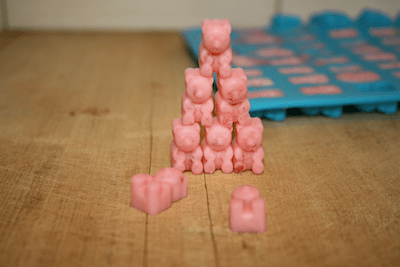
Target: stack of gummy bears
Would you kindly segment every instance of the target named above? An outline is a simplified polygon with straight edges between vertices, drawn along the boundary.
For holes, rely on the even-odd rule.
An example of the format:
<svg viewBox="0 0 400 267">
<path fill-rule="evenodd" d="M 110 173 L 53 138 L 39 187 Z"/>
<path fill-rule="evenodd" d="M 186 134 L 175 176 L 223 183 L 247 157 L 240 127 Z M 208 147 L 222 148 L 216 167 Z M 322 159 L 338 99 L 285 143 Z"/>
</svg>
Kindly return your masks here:
<svg viewBox="0 0 400 267">
<path fill-rule="evenodd" d="M 182 96 L 182 119 L 177 118 L 172 121 L 174 139 L 171 143 L 171 162 L 173 167 L 182 171 L 190 170 L 195 174 L 205 173 L 210 174 L 220 169 L 223 173 L 240 172 L 252 170 L 254 174 L 261 174 L 264 170 L 263 160 L 264 156 L 264 151 L 262 146 L 263 126 L 260 118 L 251 118 L 249 114 L 250 103 L 247 97 L 247 76 L 242 68 L 231 68 L 232 52 L 230 41 L 231 25 L 229 20 L 210 20 L 206 19 L 202 23 L 203 40 L 199 48 L 199 68 L 189 68 L 185 70 L 185 79 L 186 89 Z M 217 116 L 213 118 L 214 103 L 212 93 L 214 78 L 213 73 L 216 73 L 218 90 L 215 96 L 215 112 Z M 204 126 L 205 138 L 200 142 L 200 136 L 201 128 L 200 124 Z M 235 127 L 235 137 L 232 142 L 232 133 Z"/>
<path fill-rule="evenodd" d="M 241 68 L 231 69 L 232 53 L 230 42 L 231 26 L 229 20 L 204 20 L 202 23 L 203 41 L 200 45 L 199 69 L 189 68 L 185 70 L 186 89 L 182 96 L 182 119 L 175 118 L 172 122 L 174 138 L 171 143 L 171 160 L 173 168 L 169 167 L 160 170 L 154 176 L 147 174 L 138 174 L 132 177 L 131 190 L 131 206 L 150 215 L 155 215 L 171 207 L 172 203 L 188 197 L 188 178 L 182 174 L 187 169 L 195 174 L 207 173 L 211 174 L 220 169 L 223 173 L 240 172 L 247 170 L 252 170 L 254 174 L 261 174 L 264 169 L 263 161 L 264 151 L 262 146 L 263 126 L 260 118 L 251 118 L 249 114 L 250 103 L 247 97 L 247 77 Z M 259 190 L 255 186 L 243 185 L 233 191 L 229 209 L 229 221 L 230 229 L 234 232 L 256 232 L 261 233 L 266 231 L 266 224 L 265 201 L 261 197 Z M 212 74 L 216 72 L 219 91 L 215 94 L 215 108 L 217 117 L 213 117 L 214 104 L 212 93 L 214 79 Z M 200 137 L 201 128 L 200 122 L 205 128 L 205 137 L 200 144 Z M 232 134 L 234 126 L 236 136 L 232 143 Z"/>
</svg>

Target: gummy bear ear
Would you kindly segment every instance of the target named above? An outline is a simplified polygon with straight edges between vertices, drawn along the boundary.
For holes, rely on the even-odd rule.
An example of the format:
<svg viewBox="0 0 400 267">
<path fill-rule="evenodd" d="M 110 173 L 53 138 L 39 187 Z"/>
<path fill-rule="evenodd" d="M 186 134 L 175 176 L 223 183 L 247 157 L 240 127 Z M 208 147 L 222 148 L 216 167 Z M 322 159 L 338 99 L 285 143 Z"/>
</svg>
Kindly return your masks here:
<svg viewBox="0 0 400 267">
<path fill-rule="evenodd" d="M 261 132 L 263 132 L 264 128 L 263 127 L 262 121 L 259 117 L 255 117 L 253 118 L 252 119 L 252 124 L 257 127 L 257 129 Z"/>
<path fill-rule="evenodd" d="M 229 20 L 227 19 L 223 19 L 222 22 L 223 27 L 226 29 L 229 34 L 230 34 L 232 29 L 231 28 L 231 24 Z"/>
<path fill-rule="evenodd" d="M 172 120 L 172 128 L 173 132 L 174 132 L 179 129 L 181 128 L 182 124 L 181 119 L 177 118 L 176 118 Z"/>
<path fill-rule="evenodd" d="M 242 68 L 236 68 L 235 71 L 235 76 L 240 79 L 246 82 L 247 85 L 247 76 Z"/>
<path fill-rule="evenodd" d="M 195 75 L 196 70 L 193 68 L 189 68 L 185 69 L 185 82 L 187 83 L 191 81 Z"/>
<path fill-rule="evenodd" d="M 245 126 L 240 125 L 239 123 L 235 123 L 235 130 L 236 132 L 240 132 L 243 128 Z"/>
<path fill-rule="evenodd" d="M 205 29 L 207 26 L 208 28 L 208 26 L 210 22 L 210 20 L 209 19 L 205 19 L 203 20 L 201 26 L 202 24 L 202 29 Z"/>
</svg>

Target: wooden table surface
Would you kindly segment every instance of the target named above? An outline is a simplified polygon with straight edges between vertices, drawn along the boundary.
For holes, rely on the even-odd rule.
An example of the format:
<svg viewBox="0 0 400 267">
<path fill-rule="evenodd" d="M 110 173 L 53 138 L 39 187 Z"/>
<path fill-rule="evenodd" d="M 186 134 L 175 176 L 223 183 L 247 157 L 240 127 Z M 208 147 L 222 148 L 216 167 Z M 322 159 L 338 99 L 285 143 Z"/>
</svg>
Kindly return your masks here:
<svg viewBox="0 0 400 267">
<path fill-rule="evenodd" d="M 149 216 L 130 207 L 130 178 L 137 173 L 155 174 L 159 169 L 170 165 L 169 146 L 172 139 L 171 120 L 180 116 L 181 94 L 184 90 L 184 69 L 196 66 L 187 53 L 183 40 L 177 32 L 99 33 L 6 32 L 1 35 L 0 78 L 0 266 L 261 266 L 400 266 L 400 114 L 388 116 L 377 112 L 366 114 L 349 111 L 339 119 L 294 114 L 282 122 L 263 121 L 265 127 L 263 139 L 265 172 L 257 176 L 251 173 L 196 175 L 186 172 L 189 182 L 189 196 L 157 216 Z M 228 214 L 230 195 L 235 188 L 245 184 L 257 186 L 266 202 L 267 230 L 264 234 L 247 233 L 239 234 L 229 231 Z"/>
</svg>

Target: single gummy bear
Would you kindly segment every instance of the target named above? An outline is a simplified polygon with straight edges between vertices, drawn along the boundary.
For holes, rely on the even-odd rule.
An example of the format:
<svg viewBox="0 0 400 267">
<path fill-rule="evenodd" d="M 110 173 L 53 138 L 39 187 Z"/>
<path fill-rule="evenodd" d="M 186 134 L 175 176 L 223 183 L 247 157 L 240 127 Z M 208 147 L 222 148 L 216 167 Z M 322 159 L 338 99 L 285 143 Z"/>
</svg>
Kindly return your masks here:
<svg viewBox="0 0 400 267">
<path fill-rule="evenodd" d="M 248 125 L 250 122 L 250 117 L 249 113 L 250 107 L 250 103 L 247 97 L 247 77 L 244 72 L 242 68 L 237 68 L 232 70 L 232 76 L 228 78 L 222 78 L 218 77 L 218 90 L 215 96 L 216 114 L 220 123 L 227 127 L 231 127 L 233 123 L 238 122 L 243 125 Z"/>
<path fill-rule="evenodd" d="M 203 155 L 202 150 L 200 144 L 200 125 L 196 123 L 192 125 L 183 125 L 182 120 L 180 119 L 174 119 L 172 122 L 174 139 L 172 140 L 170 148 L 171 152 L 171 159 L 172 167 L 176 168 L 182 171 L 191 170 L 195 174 L 200 174 L 203 172 L 203 168 L 202 159 Z"/>
<path fill-rule="evenodd" d="M 215 170 L 221 169 L 223 173 L 231 173 L 233 170 L 233 162 L 232 164 L 233 151 L 231 143 L 232 139 L 232 127 L 225 127 L 221 125 L 216 117 L 214 117 L 212 126 L 205 127 L 205 137 L 201 144 L 203 151 L 203 158 L 204 172 L 210 174 L 215 172 Z"/>
<path fill-rule="evenodd" d="M 232 72 L 231 66 L 232 58 L 232 50 L 230 44 L 231 23 L 226 19 L 220 20 L 216 19 L 212 20 L 206 19 L 202 21 L 202 30 L 203 40 L 199 48 L 199 63 L 201 76 L 211 77 L 214 71 L 221 77 L 230 77 Z"/>
<path fill-rule="evenodd" d="M 187 177 L 183 175 L 182 171 L 170 167 L 159 170 L 155 176 L 144 174 L 138 174 L 132 177 L 131 184 L 131 206 L 150 215 L 155 215 L 171 207 L 171 203 L 187 197 L 188 193 L 187 184 Z"/>
<path fill-rule="evenodd" d="M 203 126 L 212 126 L 212 114 L 214 106 L 212 95 L 213 76 L 207 77 L 201 76 L 199 69 L 191 68 L 187 68 L 185 71 L 185 79 L 186 89 L 182 96 L 182 121 L 184 125 L 191 125 L 197 122 L 201 122 Z"/>
<path fill-rule="evenodd" d="M 264 170 L 263 157 L 264 159 L 264 150 L 262 146 L 263 131 L 263 127 L 261 119 L 256 117 L 250 119 L 250 124 L 246 126 L 239 124 L 235 124 L 235 130 L 236 136 L 232 143 L 234 153 L 233 160 L 234 172 L 243 172 L 246 170 L 252 170 L 254 174 L 261 174 Z"/>
<path fill-rule="evenodd" d="M 172 201 L 172 189 L 170 184 L 160 182 L 158 179 L 151 175 L 145 174 L 138 174 L 133 176 L 131 182 L 131 206 L 134 208 L 149 214 L 150 215 L 155 215 L 171 207 Z"/>
<path fill-rule="evenodd" d="M 254 232 L 261 233 L 266 231 L 266 220 L 265 203 L 264 199 L 262 199 L 259 191 L 255 186 L 244 185 L 237 188 L 233 191 L 231 200 L 230 201 L 229 215 L 230 219 L 229 223 L 230 225 L 230 229 L 234 232 Z"/>
<path fill-rule="evenodd" d="M 171 186 L 172 190 L 172 201 L 175 202 L 179 200 L 188 196 L 188 186 L 187 177 L 183 175 L 182 171 L 175 168 L 169 167 L 160 170 L 156 173 L 155 177 L 160 181 L 164 183 L 167 183 Z"/>
</svg>

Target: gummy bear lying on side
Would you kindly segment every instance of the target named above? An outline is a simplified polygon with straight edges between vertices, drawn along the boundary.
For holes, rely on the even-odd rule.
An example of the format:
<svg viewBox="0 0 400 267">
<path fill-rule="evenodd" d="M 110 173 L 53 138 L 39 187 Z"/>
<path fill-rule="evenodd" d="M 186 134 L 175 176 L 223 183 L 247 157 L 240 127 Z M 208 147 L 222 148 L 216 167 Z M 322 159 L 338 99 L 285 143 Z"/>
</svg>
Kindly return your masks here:
<svg viewBox="0 0 400 267">
<path fill-rule="evenodd" d="M 131 206 L 150 215 L 155 215 L 171 207 L 172 203 L 188 196 L 187 177 L 183 175 L 182 171 L 169 167 L 159 170 L 155 176 L 144 174 L 138 174 L 132 177 L 131 184 Z"/>
</svg>

